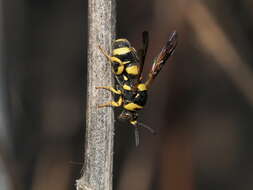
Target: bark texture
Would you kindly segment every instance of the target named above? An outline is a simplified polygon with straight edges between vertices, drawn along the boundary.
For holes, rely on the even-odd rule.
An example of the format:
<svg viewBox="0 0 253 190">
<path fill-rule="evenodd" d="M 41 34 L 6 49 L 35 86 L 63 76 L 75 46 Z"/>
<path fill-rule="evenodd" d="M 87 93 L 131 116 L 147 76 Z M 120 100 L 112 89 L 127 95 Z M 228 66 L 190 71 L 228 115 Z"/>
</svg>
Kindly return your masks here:
<svg viewBox="0 0 253 190">
<path fill-rule="evenodd" d="M 77 182 L 77 190 L 112 190 L 112 178 L 113 156 L 114 117 L 113 109 L 108 107 L 98 109 L 97 104 L 105 103 L 112 100 L 112 95 L 107 91 L 99 89 L 95 89 L 96 86 L 113 86 L 113 78 L 110 65 L 106 59 L 98 49 L 98 44 L 109 53 L 112 46 L 112 41 L 115 37 L 115 14 L 115 0 L 89 0 L 88 11 L 88 63 L 87 68 L 88 72 L 87 97 L 86 124 L 85 153 L 85 157 L 82 177 Z"/>
</svg>

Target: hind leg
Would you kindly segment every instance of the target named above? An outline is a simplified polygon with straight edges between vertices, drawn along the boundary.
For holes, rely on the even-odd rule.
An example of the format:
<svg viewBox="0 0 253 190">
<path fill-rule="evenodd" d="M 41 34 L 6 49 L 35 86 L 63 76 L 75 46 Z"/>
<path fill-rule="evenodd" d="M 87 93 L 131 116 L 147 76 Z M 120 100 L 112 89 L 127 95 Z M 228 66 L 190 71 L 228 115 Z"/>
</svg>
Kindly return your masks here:
<svg viewBox="0 0 253 190">
<path fill-rule="evenodd" d="M 120 96 L 118 100 L 119 101 L 113 101 L 102 104 L 100 104 L 97 106 L 98 108 L 109 107 L 120 107 L 122 105 L 123 101 L 122 97 Z"/>
<path fill-rule="evenodd" d="M 123 93 L 119 90 L 116 90 L 115 88 L 108 86 L 99 86 L 94 88 L 99 89 L 104 89 L 109 91 L 115 94 L 118 94 L 119 95 Z"/>
</svg>

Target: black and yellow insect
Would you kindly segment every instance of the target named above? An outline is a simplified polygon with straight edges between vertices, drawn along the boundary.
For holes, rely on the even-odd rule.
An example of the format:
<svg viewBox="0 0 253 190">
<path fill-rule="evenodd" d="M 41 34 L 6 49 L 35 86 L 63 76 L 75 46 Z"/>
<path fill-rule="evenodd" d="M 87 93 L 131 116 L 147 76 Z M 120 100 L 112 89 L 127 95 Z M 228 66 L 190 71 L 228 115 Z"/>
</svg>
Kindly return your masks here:
<svg viewBox="0 0 253 190">
<path fill-rule="evenodd" d="M 116 82 L 115 88 L 107 86 L 95 87 L 98 89 L 105 89 L 111 91 L 114 95 L 114 101 L 109 102 L 104 104 L 98 105 L 98 108 L 107 107 L 117 107 L 122 108 L 122 112 L 118 118 L 122 120 L 127 120 L 135 129 L 135 135 L 136 145 L 140 144 L 139 143 L 139 139 L 138 128 L 141 127 L 147 128 L 150 132 L 154 133 L 154 130 L 143 124 L 138 121 L 138 111 L 144 108 L 147 100 L 148 93 L 147 93 L 153 80 L 158 74 L 167 60 L 173 53 L 176 47 L 177 43 L 177 34 L 175 30 L 170 36 L 166 44 L 158 55 L 154 60 L 151 70 L 148 75 L 148 79 L 144 82 L 143 79 L 142 72 L 147 50 L 148 46 L 148 33 L 143 31 L 143 46 L 138 52 L 131 46 L 130 42 L 126 39 L 118 39 L 114 41 L 112 55 L 108 55 L 101 47 L 99 47 L 101 51 L 107 58 L 111 63 L 113 72 L 115 76 Z"/>
</svg>

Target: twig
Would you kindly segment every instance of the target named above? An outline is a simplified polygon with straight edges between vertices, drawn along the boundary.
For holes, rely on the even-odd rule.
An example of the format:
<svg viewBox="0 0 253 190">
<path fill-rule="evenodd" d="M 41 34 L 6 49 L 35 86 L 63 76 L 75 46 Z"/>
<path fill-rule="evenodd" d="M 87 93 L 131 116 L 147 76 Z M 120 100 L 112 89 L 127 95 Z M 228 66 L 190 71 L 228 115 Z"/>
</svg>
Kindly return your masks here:
<svg viewBox="0 0 253 190">
<path fill-rule="evenodd" d="M 111 43 L 115 36 L 115 23 L 116 19 L 115 6 L 115 0 L 89 0 L 88 11 L 88 19 L 89 25 L 88 38 L 88 64 L 87 68 L 88 72 L 87 97 L 86 124 L 85 153 L 85 157 L 82 177 L 76 182 L 77 190 L 112 190 L 112 176 L 113 154 L 114 117 L 113 110 L 110 108 L 104 108 L 98 109 L 97 104 L 105 103 L 111 100 L 111 95 L 106 91 L 95 89 L 96 86 L 113 86 L 113 78 L 110 65 L 103 54 L 99 51 L 98 46 L 99 45 L 109 52 L 111 48 Z"/>
</svg>

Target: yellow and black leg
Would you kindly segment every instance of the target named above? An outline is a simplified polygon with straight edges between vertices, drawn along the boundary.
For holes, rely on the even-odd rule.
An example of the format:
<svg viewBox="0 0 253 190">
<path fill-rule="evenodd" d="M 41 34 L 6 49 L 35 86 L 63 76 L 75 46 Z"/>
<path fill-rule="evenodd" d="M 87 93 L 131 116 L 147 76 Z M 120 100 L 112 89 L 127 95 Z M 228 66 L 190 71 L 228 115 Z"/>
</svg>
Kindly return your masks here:
<svg viewBox="0 0 253 190">
<path fill-rule="evenodd" d="M 104 104 L 100 104 L 96 106 L 99 108 L 108 107 L 119 107 L 122 105 L 120 103 L 113 101 L 109 102 L 108 102 Z"/>
<path fill-rule="evenodd" d="M 115 94 L 118 94 L 119 95 L 123 93 L 119 90 L 116 90 L 115 88 L 108 86 L 99 86 L 94 88 L 99 89 L 104 89 L 109 91 Z"/>
<path fill-rule="evenodd" d="M 121 95 L 123 93 L 119 90 L 116 90 L 115 88 L 108 86 L 100 86 L 98 87 L 94 87 L 97 89 L 104 89 L 109 91 L 117 95 L 118 95 L 118 97 L 117 101 L 106 102 L 108 103 L 98 105 L 98 108 L 107 107 L 120 107 L 122 105 L 123 101 L 123 99 Z"/>
<path fill-rule="evenodd" d="M 123 101 L 122 97 L 120 96 L 118 100 L 119 101 L 114 101 L 108 102 L 104 104 L 100 104 L 97 106 L 98 108 L 109 107 L 120 107 L 122 105 Z"/>
</svg>

